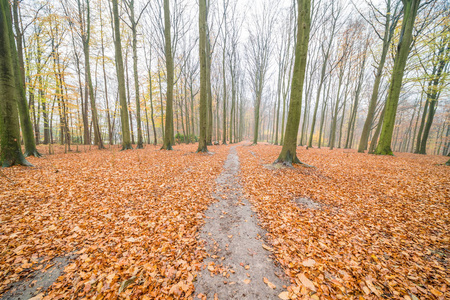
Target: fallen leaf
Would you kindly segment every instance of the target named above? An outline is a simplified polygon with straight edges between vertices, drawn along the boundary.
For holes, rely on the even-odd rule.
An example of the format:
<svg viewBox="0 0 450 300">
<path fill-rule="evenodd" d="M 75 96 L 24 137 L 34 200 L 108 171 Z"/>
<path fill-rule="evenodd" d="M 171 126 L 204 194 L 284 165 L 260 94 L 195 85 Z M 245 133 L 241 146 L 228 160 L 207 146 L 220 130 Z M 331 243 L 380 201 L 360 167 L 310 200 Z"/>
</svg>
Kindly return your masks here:
<svg viewBox="0 0 450 300">
<path fill-rule="evenodd" d="M 264 283 L 265 283 L 270 287 L 268 288 L 275 289 L 276 289 L 276 286 L 272 283 L 265 277 L 263 279 Z"/>
<path fill-rule="evenodd" d="M 39 293 L 39 294 L 33 297 L 28 299 L 29 300 L 41 300 L 43 298 L 44 294 L 45 293 Z"/>
<path fill-rule="evenodd" d="M 309 280 L 303 273 L 299 275 L 298 276 L 298 277 L 302 284 L 306 287 L 315 292 L 316 290 L 316 288 L 311 280 Z"/>
<path fill-rule="evenodd" d="M 129 285 L 133 283 L 134 283 L 135 279 L 136 281 L 136 276 L 134 276 L 122 282 L 119 289 L 118 293 L 120 294 L 121 293 L 125 290 L 126 290 Z"/>
<path fill-rule="evenodd" d="M 262 246 L 265 250 L 273 252 L 274 251 L 273 248 L 270 247 L 264 244 L 262 244 Z"/>
<path fill-rule="evenodd" d="M 304 260 L 302 263 L 303 266 L 307 267 L 311 267 L 315 265 L 316 264 L 315 260 L 311 259 L 306 259 L 308 260 Z"/>
</svg>

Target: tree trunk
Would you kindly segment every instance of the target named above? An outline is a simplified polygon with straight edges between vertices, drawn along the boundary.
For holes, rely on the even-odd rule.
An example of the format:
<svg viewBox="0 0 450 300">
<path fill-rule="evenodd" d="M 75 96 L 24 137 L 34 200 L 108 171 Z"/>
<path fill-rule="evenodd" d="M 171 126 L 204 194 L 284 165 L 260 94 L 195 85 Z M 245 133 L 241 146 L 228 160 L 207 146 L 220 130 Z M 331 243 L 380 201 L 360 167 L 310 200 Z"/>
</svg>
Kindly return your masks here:
<svg viewBox="0 0 450 300">
<path fill-rule="evenodd" d="M 346 148 L 351 148 L 353 143 L 354 131 L 354 129 L 356 125 L 356 119 L 359 102 L 359 99 L 364 78 L 365 66 L 366 61 L 367 57 L 367 51 L 369 44 L 369 39 L 367 39 L 363 55 L 363 60 L 361 65 L 360 74 L 359 73 L 357 88 L 355 94 L 355 99 L 352 108 L 348 131 L 347 135 Z"/>
<path fill-rule="evenodd" d="M 94 131 L 94 139 L 99 149 L 105 149 L 100 132 L 98 119 L 98 115 L 95 102 L 94 91 L 90 67 L 90 52 L 89 48 L 90 36 L 90 11 L 89 0 L 86 0 L 87 13 L 86 22 L 86 32 L 82 32 L 82 39 L 85 61 L 85 68 L 87 83 L 87 87 L 89 91 L 90 105 L 91 106 L 92 120 Z M 82 15 L 80 3 L 80 0 L 78 2 L 79 7 L 79 11 L 80 19 Z"/>
<path fill-rule="evenodd" d="M 384 104 L 383 109 L 380 115 L 378 123 L 374 134 L 372 138 L 368 152 L 370 154 L 374 154 L 376 149 L 377 143 L 381 130 L 384 117 L 386 108 L 386 104 Z"/>
<path fill-rule="evenodd" d="M 206 29 L 207 25 L 206 18 L 206 0 L 199 0 L 199 47 L 200 69 L 200 130 L 199 143 L 198 147 L 197 152 L 208 152 L 207 145 L 207 100 L 207 60 L 207 55 L 210 55 L 207 52 Z"/>
<path fill-rule="evenodd" d="M 439 87 L 443 78 L 442 73 L 448 64 L 449 63 L 450 43 L 449 41 L 448 44 L 444 43 L 442 44 L 437 56 L 438 60 L 433 69 L 432 79 L 430 81 L 428 86 L 427 97 L 427 102 L 429 102 L 429 110 L 427 119 L 422 138 L 420 142 L 419 154 L 426 154 L 426 145 L 429 134 L 434 117 L 438 100 L 440 94 Z"/>
<path fill-rule="evenodd" d="M 322 142 L 322 136 L 324 124 L 328 98 L 330 91 L 331 83 L 329 80 L 328 85 L 328 87 L 326 95 L 324 95 L 323 103 L 322 105 L 321 120 L 319 130 L 319 135 L 318 148 L 321 148 Z"/>
<path fill-rule="evenodd" d="M 118 79 L 119 91 L 119 96 L 121 108 L 122 137 L 122 150 L 132 149 L 132 146 L 130 138 L 130 130 L 129 125 L 127 103 L 125 85 L 124 70 L 122 54 L 122 50 L 120 32 L 120 25 L 117 0 L 112 0 L 113 7 L 114 23 L 114 35 L 115 39 L 114 42 L 115 46 L 116 66 Z"/>
<path fill-rule="evenodd" d="M 151 66 L 151 55 L 150 53 L 149 64 L 149 96 L 151 115 L 151 119 L 153 131 L 154 140 L 153 144 L 156 145 L 157 145 L 157 137 L 155 125 L 154 116 L 153 102 L 152 91 L 153 90 L 152 85 Z"/>
<path fill-rule="evenodd" d="M 282 150 L 276 162 L 290 165 L 293 163 L 301 163 L 297 156 L 296 152 L 298 131 L 301 112 L 303 88 L 307 58 L 307 53 L 309 40 L 310 22 L 310 0 L 297 0 L 298 4 L 297 33 L 297 42 L 295 52 L 295 58 L 294 69 L 292 79 L 290 103 L 286 128 L 285 139 Z"/>
<path fill-rule="evenodd" d="M 100 8 L 100 28 L 101 42 L 102 64 L 103 76 L 105 92 L 105 99 L 106 107 L 108 131 L 109 143 L 111 146 L 113 143 L 113 136 L 111 120 L 109 105 L 108 96 L 108 88 L 106 72 L 105 63 L 105 53 L 104 49 L 103 32 L 102 11 L 101 7 Z M 100 4 L 101 5 L 101 1 Z"/>
<path fill-rule="evenodd" d="M 383 73 L 384 66 L 395 26 L 391 26 L 391 1 L 389 0 L 387 2 L 387 7 L 386 20 L 384 28 L 383 45 L 380 61 L 377 68 L 374 84 L 371 97 L 369 104 L 367 116 L 365 121 L 358 148 L 358 152 L 364 152 L 367 148 L 369 138 L 370 130 L 372 126 L 374 116 L 378 98 L 379 88 L 381 81 Z M 397 23 L 394 20 L 394 25 Z"/>
<path fill-rule="evenodd" d="M 211 55 L 212 57 L 211 48 L 209 37 L 209 32 L 207 22 L 207 16 L 206 19 L 206 77 L 207 99 L 207 133 L 206 135 L 207 145 L 212 145 L 213 116 L 212 115 L 212 97 L 211 76 Z M 208 8 L 206 8 L 206 17 L 208 13 Z"/>
<path fill-rule="evenodd" d="M 174 136 L 173 113 L 173 96 L 174 74 L 173 57 L 172 53 L 171 40 L 170 15 L 170 9 L 169 0 L 164 0 L 164 22 L 165 26 L 164 30 L 165 44 L 166 68 L 167 80 L 166 105 L 166 109 L 165 132 L 163 145 L 161 149 L 171 150 L 174 143 Z"/>
<path fill-rule="evenodd" d="M 158 79 L 160 95 L 160 100 L 161 118 L 161 122 L 162 136 L 163 142 L 165 137 L 164 116 L 163 97 L 162 92 L 162 84 L 161 73 L 162 72 L 158 71 Z"/>
<path fill-rule="evenodd" d="M 142 125 L 141 121 L 140 102 L 139 84 L 138 71 L 138 67 L 137 44 L 137 25 L 134 14 L 134 0 L 129 1 L 130 11 L 130 18 L 132 34 L 132 41 L 133 63 L 133 71 L 135 86 L 136 108 L 137 135 L 137 144 L 136 149 L 143 149 Z"/>
<path fill-rule="evenodd" d="M 17 88 L 18 84 L 16 82 L 18 70 L 14 67 L 13 56 L 18 54 L 12 49 L 15 49 L 14 38 L 12 28 L 12 22 L 10 12 L 10 6 L 8 0 L 0 0 L 0 91 L 0 146 L 1 150 L 0 155 L 0 164 L 4 167 L 9 167 L 18 164 L 27 166 L 31 166 L 22 153 L 20 142 L 20 133 L 17 103 L 21 99 L 18 99 Z"/>
<path fill-rule="evenodd" d="M 227 144 L 227 92 L 226 71 L 226 63 L 225 59 L 226 47 L 226 29 L 225 29 L 224 42 L 222 60 L 222 69 L 223 75 L 222 73 L 223 81 L 223 108 L 222 115 L 223 121 L 222 119 L 223 124 L 222 131 L 223 136 L 222 139 L 222 143 L 223 145 Z M 225 26 L 226 28 L 226 19 L 225 21 Z"/>
<path fill-rule="evenodd" d="M 398 48 L 394 61 L 394 65 L 388 95 L 386 106 L 386 110 L 379 142 L 376 150 L 376 154 L 385 155 L 393 155 L 391 147 L 391 143 L 397 109 L 402 83 L 403 76 L 413 37 L 412 33 L 420 0 L 403 0 L 404 6 L 404 15 Z"/>
<path fill-rule="evenodd" d="M 11 31 L 9 35 L 10 40 L 11 54 L 14 72 L 15 82 L 17 93 L 17 99 L 16 97 L 20 118 L 20 122 L 22 130 L 22 135 L 25 145 L 25 157 L 30 156 L 41 157 L 40 153 L 37 151 L 36 146 L 32 122 L 30 117 L 28 105 L 25 92 L 25 79 L 22 40 L 22 33 L 19 26 L 18 7 L 17 9 L 18 0 L 13 0 L 13 11 L 17 43 L 17 50 L 14 41 L 14 35 L 12 31 L 12 25 L 10 29 Z"/>
</svg>

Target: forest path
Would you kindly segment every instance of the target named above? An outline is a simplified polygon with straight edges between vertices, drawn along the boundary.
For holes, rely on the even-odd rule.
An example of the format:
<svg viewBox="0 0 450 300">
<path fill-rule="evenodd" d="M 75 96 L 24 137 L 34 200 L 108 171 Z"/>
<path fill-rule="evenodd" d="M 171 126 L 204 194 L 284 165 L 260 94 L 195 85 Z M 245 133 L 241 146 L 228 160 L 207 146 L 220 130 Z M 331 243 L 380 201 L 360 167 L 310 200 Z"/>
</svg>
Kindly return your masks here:
<svg viewBox="0 0 450 300">
<path fill-rule="evenodd" d="M 265 232 L 258 224 L 256 213 L 252 211 L 250 203 L 242 196 L 242 188 L 239 181 L 239 159 L 235 145 L 230 150 L 222 172 L 216 180 L 217 185 L 215 195 L 219 202 L 212 204 L 205 213 L 206 221 L 200 233 L 200 238 L 207 242 L 206 248 L 209 256 L 206 260 L 196 283 L 196 294 L 202 294 L 209 299 L 250 299 L 279 299 L 278 295 L 284 290 L 283 285 L 288 285 L 288 281 L 283 279 L 283 273 L 281 269 L 275 266 L 274 261 L 270 256 L 270 252 L 263 248 L 263 239 Z M 264 283 L 264 278 L 268 280 L 270 284 Z"/>
<path fill-rule="evenodd" d="M 44 295 L 47 289 L 56 281 L 59 276 L 63 274 L 65 268 L 71 261 L 77 257 L 75 253 L 70 253 L 65 256 L 56 257 L 46 262 L 40 270 L 36 270 L 32 272 L 24 278 L 12 284 L 8 290 L 0 298 L 0 300 L 22 300 L 41 299 Z"/>
</svg>

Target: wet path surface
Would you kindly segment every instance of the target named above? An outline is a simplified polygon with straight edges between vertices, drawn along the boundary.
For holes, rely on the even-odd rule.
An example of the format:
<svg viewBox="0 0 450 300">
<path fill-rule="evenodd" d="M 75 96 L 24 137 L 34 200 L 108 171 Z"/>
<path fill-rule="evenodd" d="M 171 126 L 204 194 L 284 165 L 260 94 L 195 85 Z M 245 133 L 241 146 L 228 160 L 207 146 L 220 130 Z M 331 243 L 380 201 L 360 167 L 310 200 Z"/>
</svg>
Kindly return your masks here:
<svg viewBox="0 0 450 300">
<path fill-rule="evenodd" d="M 203 294 L 209 299 L 216 297 L 220 299 L 279 299 L 278 295 L 284 290 L 283 285 L 289 285 L 288 281 L 283 279 L 282 270 L 275 265 L 270 252 L 263 248 L 264 243 L 262 239 L 265 233 L 258 224 L 256 213 L 252 211 L 250 203 L 242 196 L 242 188 L 239 182 L 239 159 L 237 154 L 236 147 L 232 147 L 224 166 L 224 170 L 217 179 L 217 187 L 215 197 L 220 201 L 211 205 L 206 212 L 206 222 L 200 233 L 200 238 L 206 241 L 209 257 L 204 261 L 204 265 L 196 283 L 196 295 Z"/>
</svg>

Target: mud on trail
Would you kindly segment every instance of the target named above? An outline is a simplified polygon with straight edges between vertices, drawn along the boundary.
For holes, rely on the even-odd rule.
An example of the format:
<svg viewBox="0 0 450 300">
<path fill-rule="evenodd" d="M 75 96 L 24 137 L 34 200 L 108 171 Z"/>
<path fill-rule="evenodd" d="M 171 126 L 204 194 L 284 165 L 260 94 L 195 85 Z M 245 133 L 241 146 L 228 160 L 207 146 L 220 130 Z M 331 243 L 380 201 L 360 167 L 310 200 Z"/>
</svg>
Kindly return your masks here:
<svg viewBox="0 0 450 300">
<path fill-rule="evenodd" d="M 214 196 L 220 201 L 211 205 L 205 213 L 206 217 L 206 222 L 200 233 L 200 238 L 206 241 L 206 248 L 209 256 L 205 261 L 196 283 L 196 294 L 200 298 L 217 299 L 279 299 L 278 296 L 289 283 L 280 268 L 276 266 L 270 252 L 265 249 L 271 249 L 264 244 L 265 231 L 259 226 L 256 213 L 252 211 L 250 203 L 242 196 L 242 188 L 239 181 L 239 160 L 235 146 L 231 148 L 222 172 L 216 180 L 217 186 Z"/>
</svg>

